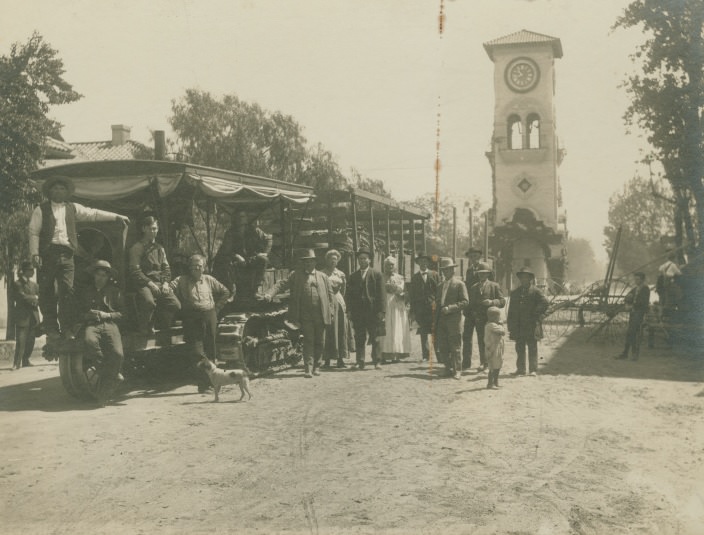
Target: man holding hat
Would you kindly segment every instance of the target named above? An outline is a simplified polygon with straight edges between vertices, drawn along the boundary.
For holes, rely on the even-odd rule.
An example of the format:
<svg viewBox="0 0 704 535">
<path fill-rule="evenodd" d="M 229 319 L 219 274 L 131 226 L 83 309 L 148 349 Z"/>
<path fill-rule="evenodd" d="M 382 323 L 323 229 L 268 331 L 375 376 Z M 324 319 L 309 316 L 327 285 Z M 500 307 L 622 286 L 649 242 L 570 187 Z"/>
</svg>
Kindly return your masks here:
<svg viewBox="0 0 704 535">
<path fill-rule="evenodd" d="M 17 279 L 13 284 L 15 331 L 15 351 L 12 369 L 18 369 L 22 367 L 31 366 L 29 359 L 34 349 L 36 330 L 39 323 L 38 300 L 38 284 L 30 279 L 34 274 L 32 263 L 26 261 L 21 263 Z"/>
<path fill-rule="evenodd" d="M 47 200 L 36 207 L 32 214 L 29 225 L 29 248 L 33 263 L 39 270 L 39 300 L 46 333 L 50 336 L 58 336 L 60 323 L 65 336 L 71 337 L 70 325 L 73 325 L 72 310 L 74 306 L 74 255 L 78 248 L 76 221 L 121 221 L 125 224 L 130 223 L 127 217 L 114 213 L 85 207 L 79 204 L 67 201 L 74 192 L 73 182 L 66 176 L 53 176 L 44 182 L 42 190 Z M 55 282 L 58 288 L 58 296 L 54 293 Z"/>
<path fill-rule="evenodd" d="M 436 316 L 435 338 L 439 359 L 446 367 L 447 375 L 459 380 L 461 378 L 462 362 L 461 348 L 462 338 L 463 317 L 462 312 L 468 303 L 468 294 L 464 282 L 459 278 L 454 277 L 455 264 L 452 258 L 440 258 L 439 268 L 445 280 L 437 287 L 436 301 L 438 310 Z"/>
<path fill-rule="evenodd" d="M 484 262 L 478 262 L 475 267 L 478 281 L 468 289 L 469 297 L 469 304 L 465 310 L 465 346 L 463 350 L 463 368 L 467 369 L 471 366 L 472 338 L 473 334 L 470 328 L 467 341 L 467 325 L 476 330 L 480 361 L 479 371 L 484 371 L 488 365 L 485 352 L 484 332 L 487 321 L 487 310 L 491 307 L 501 308 L 505 307 L 505 301 L 499 284 L 488 279 L 492 272 L 490 265 Z M 465 355 L 467 359 L 468 368 L 465 368 Z"/>
<path fill-rule="evenodd" d="M 465 319 L 463 335 L 462 362 L 462 368 L 467 369 L 471 368 L 473 334 L 476 328 L 479 337 L 480 330 L 466 308 L 464 312 Z M 479 281 L 478 268 L 483 252 L 482 250 L 471 246 L 465 255 L 469 260 L 469 265 L 466 271 L 465 278 L 465 285 L 468 291 Z"/>
<path fill-rule="evenodd" d="M 437 288 L 439 284 L 439 276 L 437 272 L 428 268 L 431 258 L 423 252 L 418 254 L 415 260 L 419 267 L 419 271 L 414 274 L 411 278 L 409 291 L 410 295 L 410 311 L 412 316 L 418 325 L 418 332 L 421 340 L 422 360 L 429 361 L 430 349 L 428 336 L 432 333 L 433 317 Z"/>
<path fill-rule="evenodd" d="M 303 354 L 306 378 L 320 375 L 319 369 L 321 365 L 325 344 L 325 335 L 326 327 L 332 323 L 333 314 L 335 303 L 331 284 L 326 274 L 316 269 L 316 256 L 314 250 L 307 248 L 299 258 L 300 268 L 290 273 L 289 277 L 278 282 L 264 295 L 265 299 L 269 301 L 277 294 L 290 290 L 287 318 L 290 322 L 300 325 L 303 336 Z"/>
<path fill-rule="evenodd" d="M 386 306 L 386 298 L 382 274 L 370 266 L 372 255 L 371 249 L 365 247 L 360 247 L 356 254 L 360 269 L 354 272 L 350 277 L 346 295 L 346 299 L 355 333 L 356 355 L 356 366 L 362 371 L 365 366 L 365 346 L 368 339 L 371 344 L 372 348 L 372 360 L 376 369 L 380 369 L 380 347 L 379 336 L 385 334 L 382 330 L 384 325 Z"/>
<path fill-rule="evenodd" d="M 122 319 L 124 307 L 123 299 L 119 289 L 112 281 L 117 274 L 109 262 L 105 260 L 99 260 L 88 267 L 88 272 L 93 276 L 94 284 L 90 286 L 82 296 L 80 307 L 82 315 L 82 323 L 85 327 L 84 337 L 86 356 L 96 362 L 96 367 L 101 381 L 98 393 L 99 402 L 104 403 L 109 400 L 122 377 L 120 373 L 124 357 L 121 335 L 118 325 Z"/>
<path fill-rule="evenodd" d="M 520 286 L 511 292 L 507 317 L 507 324 L 510 339 L 515 341 L 517 356 L 517 369 L 514 375 L 521 376 L 526 375 L 526 346 L 528 350 L 528 373 L 532 376 L 537 375 L 538 357 L 537 342 L 542 336 L 540 323 L 549 305 L 548 301 L 539 289 L 534 286 L 535 274 L 525 267 L 518 271 L 516 275 L 520 282 Z"/>
</svg>

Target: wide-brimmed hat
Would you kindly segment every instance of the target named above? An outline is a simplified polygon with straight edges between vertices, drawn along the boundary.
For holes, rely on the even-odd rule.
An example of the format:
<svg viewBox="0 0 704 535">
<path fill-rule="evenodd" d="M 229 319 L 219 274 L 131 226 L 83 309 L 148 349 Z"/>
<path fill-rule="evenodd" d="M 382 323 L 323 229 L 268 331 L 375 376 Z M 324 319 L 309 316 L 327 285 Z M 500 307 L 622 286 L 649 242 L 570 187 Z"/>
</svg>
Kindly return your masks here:
<svg viewBox="0 0 704 535">
<path fill-rule="evenodd" d="M 480 273 L 484 272 L 488 273 L 492 273 L 492 271 L 491 267 L 488 263 L 482 262 L 477 262 L 477 267 L 475 271 L 476 273 Z"/>
<path fill-rule="evenodd" d="M 373 255 L 370 249 L 371 248 L 366 247 L 362 246 L 364 247 L 361 247 L 356 251 L 355 256 L 358 256 L 362 254 L 367 254 L 371 259 Z"/>
<path fill-rule="evenodd" d="M 56 183 L 62 184 L 66 187 L 70 197 L 75 191 L 75 186 L 73 182 L 69 177 L 57 175 L 49 178 L 43 183 L 42 187 L 42 191 L 45 196 L 49 198 L 50 190 Z"/>
<path fill-rule="evenodd" d="M 420 259 L 424 258 L 428 260 L 430 262 L 432 262 L 432 257 L 429 255 L 424 252 L 426 251 L 419 251 L 414 261 L 415 261 L 416 264 Z"/>
<path fill-rule="evenodd" d="M 107 260 L 97 260 L 85 270 L 92 275 L 94 274 L 96 270 L 102 269 L 108 272 L 112 277 L 116 277 L 117 273 L 116 271 Z"/>
<path fill-rule="evenodd" d="M 457 267 L 453 259 L 448 257 L 441 257 L 439 261 L 439 266 L 438 266 L 440 270 L 447 268 L 453 267 Z"/>
<path fill-rule="evenodd" d="M 516 272 L 516 276 L 518 279 L 522 275 L 527 275 L 531 277 L 531 278 L 535 278 L 535 274 L 529 269 L 527 267 L 523 267 Z"/>
<path fill-rule="evenodd" d="M 484 250 L 473 247 L 471 247 L 465 252 L 465 256 L 467 256 L 467 257 L 471 254 L 477 254 L 482 255 Z"/>
<path fill-rule="evenodd" d="M 299 260 L 303 260 L 316 259 L 316 255 L 314 250 L 312 249 L 302 249 L 298 257 Z"/>
</svg>

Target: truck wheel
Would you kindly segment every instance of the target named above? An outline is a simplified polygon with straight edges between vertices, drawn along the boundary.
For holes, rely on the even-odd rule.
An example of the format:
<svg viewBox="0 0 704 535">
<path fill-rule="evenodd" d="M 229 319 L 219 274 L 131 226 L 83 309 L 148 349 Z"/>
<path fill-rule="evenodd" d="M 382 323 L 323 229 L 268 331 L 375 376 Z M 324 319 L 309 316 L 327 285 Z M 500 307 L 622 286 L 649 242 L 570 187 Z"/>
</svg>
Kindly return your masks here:
<svg viewBox="0 0 704 535">
<path fill-rule="evenodd" d="M 78 399 L 87 400 L 92 400 L 96 399 L 100 381 L 94 361 L 85 357 L 83 351 L 75 351 L 60 357 L 60 372 L 64 386 L 69 394 Z"/>
</svg>

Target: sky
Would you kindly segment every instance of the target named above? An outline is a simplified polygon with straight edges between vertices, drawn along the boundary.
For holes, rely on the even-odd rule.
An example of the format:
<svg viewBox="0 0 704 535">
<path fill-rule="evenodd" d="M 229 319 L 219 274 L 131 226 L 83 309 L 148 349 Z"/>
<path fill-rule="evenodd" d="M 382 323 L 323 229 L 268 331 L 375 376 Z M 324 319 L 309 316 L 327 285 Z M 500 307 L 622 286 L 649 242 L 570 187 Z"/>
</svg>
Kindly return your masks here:
<svg viewBox="0 0 704 535">
<path fill-rule="evenodd" d="M 444 0 L 445 20 L 443 35 L 437 30 L 441 0 L 61 0 L 0 0 L 0 53 L 6 54 L 12 42 L 25 42 L 35 29 L 58 51 L 66 70 L 65 77 L 84 97 L 80 101 L 52 109 L 51 116 L 62 123 L 66 142 L 109 140 L 111 123 L 132 126 L 132 139 L 151 145 L 150 130 L 168 130 L 172 102 L 192 87 L 219 95 L 235 93 L 242 99 L 294 116 L 311 145 L 320 142 L 337 157 L 344 172 L 353 167 L 371 178 L 382 180 L 397 200 L 410 200 L 434 189 L 436 129 L 440 112 L 440 194 L 462 201 L 475 195 L 491 206 L 491 169 L 485 156 L 493 130 L 493 64 L 482 47 L 484 42 L 524 29 L 560 38 L 565 56 L 556 61 L 556 131 L 566 156 L 559 170 L 570 235 L 590 240 L 600 261 L 607 258 L 602 246 L 609 197 L 637 172 L 648 173 L 638 162 L 647 146 L 637 131 L 628 136 L 622 117 L 628 105 L 627 93 L 618 85 L 633 68 L 629 56 L 645 38 L 638 30 L 610 29 L 629 1 L 617 0 Z"/>
</svg>

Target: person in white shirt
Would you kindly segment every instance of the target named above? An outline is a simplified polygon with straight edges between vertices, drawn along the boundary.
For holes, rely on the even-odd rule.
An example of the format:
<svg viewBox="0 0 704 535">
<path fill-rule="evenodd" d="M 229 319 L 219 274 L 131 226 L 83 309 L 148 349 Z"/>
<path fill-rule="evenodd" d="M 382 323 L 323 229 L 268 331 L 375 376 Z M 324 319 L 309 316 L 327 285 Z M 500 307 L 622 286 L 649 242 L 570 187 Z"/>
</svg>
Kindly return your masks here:
<svg viewBox="0 0 704 535">
<path fill-rule="evenodd" d="M 660 298 L 660 305 L 669 312 L 672 309 L 676 308 L 680 300 L 681 291 L 675 278 L 683 275 L 676 261 L 677 257 L 675 253 L 671 252 L 668 255 L 668 260 L 658 268 L 660 282 L 657 286 L 659 289 L 658 294 Z"/>
<path fill-rule="evenodd" d="M 36 207 L 32 213 L 29 225 L 29 247 L 33 265 L 38 268 L 39 288 L 39 304 L 43 317 L 44 330 L 50 338 L 58 336 L 61 328 L 65 337 L 72 338 L 71 326 L 75 324 L 75 307 L 73 286 L 75 269 L 74 255 L 78 249 L 76 221 L 122 221 L 125 225 L 129 223 L 129 219 L 119 214 L 85 207 L 79 204 L 67 201 L 76 189 L 70 178 L 62 176 L 53 176 L 43 184 L 42 191 L 48 200 Z"/>
</svg>

